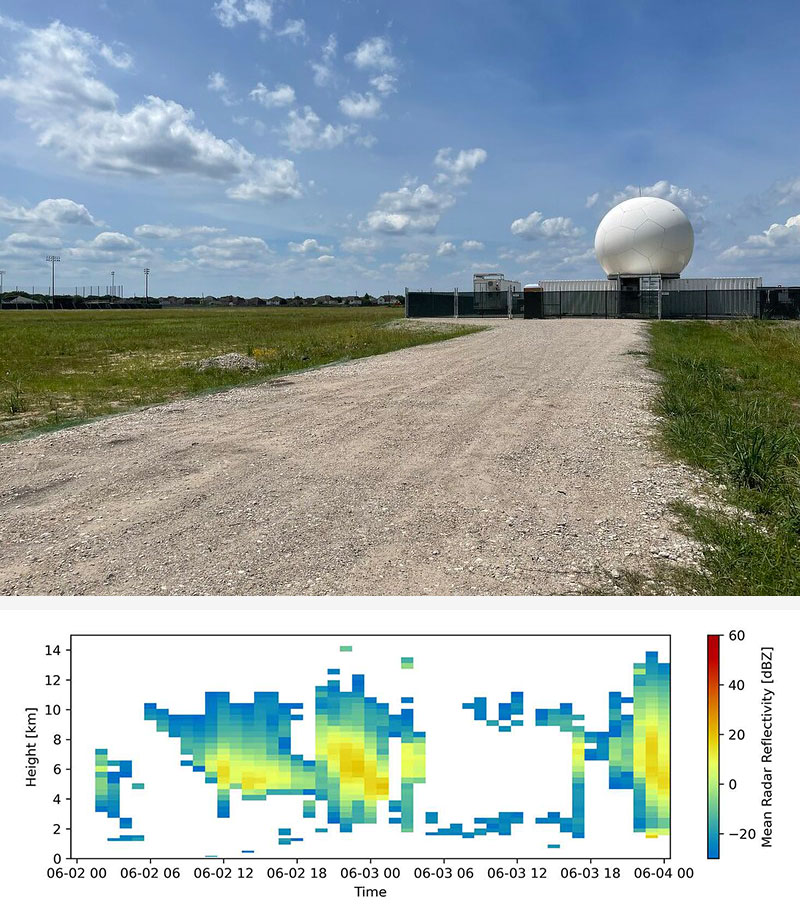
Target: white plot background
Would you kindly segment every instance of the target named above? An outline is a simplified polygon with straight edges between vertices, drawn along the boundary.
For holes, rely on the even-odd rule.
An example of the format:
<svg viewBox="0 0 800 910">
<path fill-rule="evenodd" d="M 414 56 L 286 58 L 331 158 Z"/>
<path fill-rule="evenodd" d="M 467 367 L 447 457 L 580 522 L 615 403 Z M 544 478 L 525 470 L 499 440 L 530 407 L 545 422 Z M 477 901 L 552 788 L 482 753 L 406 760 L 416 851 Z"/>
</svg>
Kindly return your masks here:
<svg viewBox="0 0 800 910">
<path fill-rule="evenodd" d="M 664 635 L 524 636 L 342 636 L 208 636 L 166 635 L 74 636 L 72 644 L 72 829 L 74 857 L 152 858 L 246 857 L 304 858 L 574 857 L 595 858 L 662 858 L 670 855 L 669 838 L 633 834 L 633 791 L 609 791 L 607 762 L 586 762 L 586 838 L 576 839 L 534 819 L 553 811 L 571 815 L 571 735 L 534 725 L 534 710 L 571 702 L 575 713 L 584 714 L 586 730 L 608 730 L 608 691 L 632 695 L 633 665 L 654 649 L 662 662 L 669 660 L 669 637 Z M 426 732 L 427 783 L 415 786 L 414 832 L 404 833 L 388 822 L 388 804 L 379 803 L 377 825 L 356 825 L 350 834 L 326 823 L 327 803 L 317 801 L 317 819 L 302 819 L 302 796 L 271 796 L 265 801 L 242 801 L 240 791 L 231 791 L 230 819 L 216 818 L 216 785 L 206 784 L 203 774 L 181 766 L 180 743 L 144 720 L 143 703 L 151 701 L 175 714 L 203 714 L 205 691 L 229 691 L 233 702 L 252 702 L 255 691 L 278 691 L 282 702 L 303 703 L 303 720 L 292 723 L 292 752 L 314 759 L 314 689 L 328 680 L 328 668 L 340 668 L 343 690 L 350 691 L 351 674 L 364 674 L 366 695 L 388 703 L 392 714 L 401 711 L 401 695 L 414 697 L 414 729 Z M 132 759 L 134 781 L 145 783 L 145 790 L 130 790 L 130 780 L 122 781 L 121 814 L 134 818 L 131 831 L 120 831 L 118 822 L 94 811 L 94 749 L 107 747 L 110 760 Z M 489 834 L 472 839 L 426 835 L 425 812 L 438 811 L 440 828 L 457 822 L 472 831 L 476 817 L 495 817 L 501 812 L 524 812 L 524 824 L 513 826 L 511 836 Z M 476 720 L 461 704 L 486 696 L 489 717 L 497 717 L 497 703 L 509 701 L 511 691 L 524 692 L 523 725 L 505 733 Z M 400 799 L 399 739 L 390 744 L 391 799 Z M 279 847 L 278 828 L 288 828 L 303 842 Z M 144 834 L 145 842 L 108 842 L 121 833 Z M 400 657 L 414 657 L 414 669 L 401 669 Z M 340 652 L 340 645 L 352 645 L 352 652 Z"/>
</svg>

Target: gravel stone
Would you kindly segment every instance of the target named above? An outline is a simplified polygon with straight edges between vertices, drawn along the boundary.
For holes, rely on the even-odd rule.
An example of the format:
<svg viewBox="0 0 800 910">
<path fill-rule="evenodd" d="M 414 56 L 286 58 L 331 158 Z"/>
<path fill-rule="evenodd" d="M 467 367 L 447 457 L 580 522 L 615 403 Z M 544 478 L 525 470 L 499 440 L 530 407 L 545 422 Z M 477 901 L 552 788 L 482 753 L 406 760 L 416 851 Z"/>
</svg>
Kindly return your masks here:
<svg viewBox="0 0 800 910">
<path fill-rule="evenodd" d="M 241 372 L 249 372 L 258 370 L 261 366 L 255 358 L 237 353 L 228 353 L 226 354 L 204 359 L 198 362 L 196 366 L 198 372 L 205 372 L 214 369 L 226 371 Z"/>
<path fill-rule="evenodd" d="M 649 442 L 657 421 L 647 408 L 655 380 L 634 352 L 647 344 L 644 326 L 635 320 L 477 320 L 488 332 L 289 376 L 281 383 L 265 383 L 146 409 L 0 447 L 0 594 L 315 594 L 368 594 L 509 595 L 581 593 L 629 571 L 651 572 L 653 563 L 694 564 L 698 549 L 678 531 L 668 505 L 675 498 L 703 501 L 690 470 L 664 459 Z"/>
</svg>

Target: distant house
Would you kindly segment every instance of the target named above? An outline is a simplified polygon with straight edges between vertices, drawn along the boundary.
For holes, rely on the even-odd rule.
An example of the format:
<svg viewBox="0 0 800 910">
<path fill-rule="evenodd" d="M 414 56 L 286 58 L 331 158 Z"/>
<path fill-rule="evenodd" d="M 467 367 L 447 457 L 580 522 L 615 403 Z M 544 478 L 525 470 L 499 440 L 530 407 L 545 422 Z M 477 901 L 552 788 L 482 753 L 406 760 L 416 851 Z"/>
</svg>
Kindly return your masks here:
<svg viewBox="0 0 800 910">
<path fill-rule="evenodd" d="M 328 305 L 335 304 L 337 301 L 331 295 L 322 295 L 315 298 L 314 301 L 316 305 Z"/>
<path fill-rule="evenodd" d="M 267 305 L 276 306 L 284 305 L 287 303 L 286 299 L 276 295 L 274 295 L 266 300 Z"/>
</svg>

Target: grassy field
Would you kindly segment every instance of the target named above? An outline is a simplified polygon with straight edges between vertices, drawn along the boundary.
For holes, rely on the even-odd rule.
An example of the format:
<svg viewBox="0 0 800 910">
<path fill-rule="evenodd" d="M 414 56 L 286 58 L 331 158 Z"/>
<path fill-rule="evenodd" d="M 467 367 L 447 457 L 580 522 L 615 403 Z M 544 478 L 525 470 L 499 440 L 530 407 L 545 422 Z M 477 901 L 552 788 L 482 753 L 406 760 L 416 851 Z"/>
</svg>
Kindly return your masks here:
<svg viewBox="0 0 800 910">
<path fill-rule="evenodd" d="M 719 324 L 659 322 L 652 326 L 651 366 L 664 377 L 656 403 L 657 412 L 664 418 L 661 437 L 669 453 L 707 472 L 724 487 L 726 503 L 719 509 L 701 511 L 685 505 L 677 507 L 690 533 L 702 543 L 704 554 L 702 575 L 683 578 L 683 588 L 718 595 L 786 595 L 800 593 L 800 327 L 793 323 L 740 322 Z"/>
<path fill-rule="evenodd" d="M 425 328 L 397 322 L 403 312 L 389 307 L 362 308 L 284 309 L 239 308 L 192 310 L 66 311 L 0 311 L 0 439 L 9 440 L 35 429 L 51 427 L 225 387 L 242 384 L 340 360 L 358 358 L 450 338 L 476 331 L 470 327 Z M 200 359 L 233 351 L 255 357 L 262 367 L 257 373 L 243 374 L 216 370 L 200 373 L 192 365 Z"/>
</svg>

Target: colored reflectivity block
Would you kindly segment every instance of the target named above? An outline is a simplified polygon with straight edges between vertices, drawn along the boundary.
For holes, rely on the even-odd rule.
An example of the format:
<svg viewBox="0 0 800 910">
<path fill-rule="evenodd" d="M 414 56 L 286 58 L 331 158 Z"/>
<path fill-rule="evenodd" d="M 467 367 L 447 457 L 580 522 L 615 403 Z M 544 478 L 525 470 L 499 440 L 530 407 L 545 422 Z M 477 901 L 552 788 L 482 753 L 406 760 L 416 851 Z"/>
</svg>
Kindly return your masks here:
<svg viewBox="0 0 800 910">
<path fill-rule="evenodd" d="M 720 679 L 720 635 L 707 635 L 707 853 L 708 859 L 719 859 L 720 855 Z"/>
</svg>

